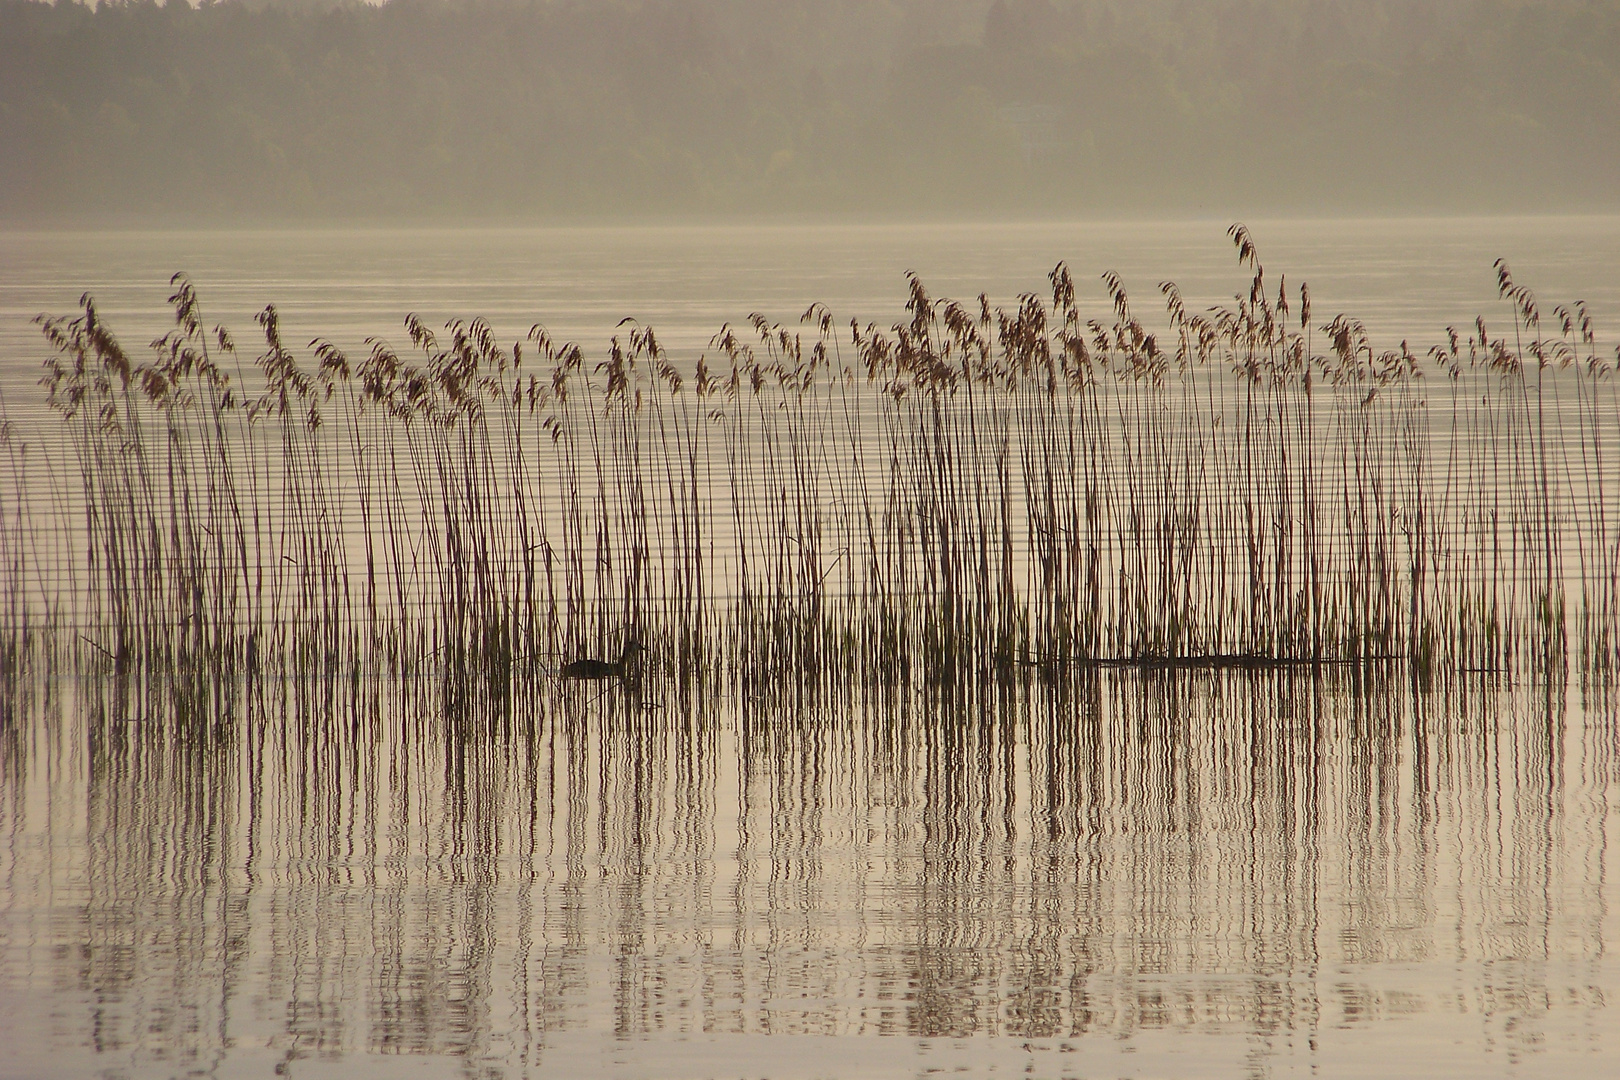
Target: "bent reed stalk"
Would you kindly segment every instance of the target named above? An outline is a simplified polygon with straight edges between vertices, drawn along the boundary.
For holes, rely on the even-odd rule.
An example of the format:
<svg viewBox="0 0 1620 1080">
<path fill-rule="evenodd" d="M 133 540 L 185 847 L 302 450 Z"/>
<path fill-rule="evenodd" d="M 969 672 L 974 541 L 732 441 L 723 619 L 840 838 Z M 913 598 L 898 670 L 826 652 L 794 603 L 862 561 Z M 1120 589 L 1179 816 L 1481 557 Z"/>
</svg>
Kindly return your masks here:
<svg viewBox="0 0 1620 1080">
<path fill-rule="evenodd" d="M 375 338 L 363 360 L 321 341 L 303 362 L 283 343 L 277 310 L 265 308 L 252 386 L 228 331 L 206 331 L 195 287 L 175 277 L 175 326 L 140 364 L 125 352 L 86 295 L 76 316 L 39 319 L 54 353 L 42 380 L 71 452 L 49 460 L 4 427 L 0 664 L 10 675 L 36 657 L 199 683 L 263 672 L 539 677 L 577 658 L 638 654 L 640 677 L 736 687 L 750 695 L 832 695 L 1054 679 L 1103 666 L 1247 667 L 1405 662 L 1420 676 L 1509 671 L 1612 673 L 1620 659 L 1620 510 L 1615 497 L 1620 394 L 1583 305 L 1556 309 L 1550 332 L 1533 297 L 1498 263 L 1499 289 L 1514 311 L 1511 334 L 1491 337 L 1483 320 L 1425 353 L 1374 350 L 1364 326 L 1345 316 L 1314 324 L 1308 287 L 1271 286 L 1246 228 L 1229 231 L 1250 282 L 1231 304 L 1197 314 L 1164 282 L 1165 332 L 1148 332 L 1117 276 L 1105 275 L 1108 314 L 1087 318 L 1065 265 L 1011 311 L 932 298 L 914 275 L 902 322 L 841 328 L 819 304 L 793 329 L 755 317 L 747 328 L 724 327 L 687 377 L 648 329 L 626 321 L 598 365 L 538 327 L 507 350 L 484 320 L 450 322 L 442 336 L 410 316 L 406 354 Z"/>
</svg>

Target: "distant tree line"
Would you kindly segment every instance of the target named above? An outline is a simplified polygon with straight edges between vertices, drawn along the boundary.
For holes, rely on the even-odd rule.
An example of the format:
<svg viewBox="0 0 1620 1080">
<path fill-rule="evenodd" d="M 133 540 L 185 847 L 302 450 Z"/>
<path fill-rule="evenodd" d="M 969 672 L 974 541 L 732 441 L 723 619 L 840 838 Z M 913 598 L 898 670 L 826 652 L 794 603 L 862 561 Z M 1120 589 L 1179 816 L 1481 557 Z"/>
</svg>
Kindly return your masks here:
<svg viewBox="0 0 1620 1080">
<path fill-rule="evenodd" d="M 1535 211 L 1620 208 L 1620 0 L 729 0 L 393 0 L 376 8 L 348 0 L 231 0 L 209 4 L 0 0 L 0 217 L 10 222 L 98 216 L 152 219 L 483 217 L 815 211 L 1048 214 L 1375 210 Z"/>
</svg>

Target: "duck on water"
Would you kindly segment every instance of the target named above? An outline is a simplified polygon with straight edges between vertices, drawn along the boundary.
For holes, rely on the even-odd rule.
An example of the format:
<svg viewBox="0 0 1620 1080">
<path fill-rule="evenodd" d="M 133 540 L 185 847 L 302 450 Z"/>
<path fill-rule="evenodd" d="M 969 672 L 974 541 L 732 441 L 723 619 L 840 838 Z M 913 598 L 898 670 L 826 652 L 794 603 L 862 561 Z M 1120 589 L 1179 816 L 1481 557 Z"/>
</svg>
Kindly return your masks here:
<svg viewBox="0 0 1620 1080">
<path fill-rule="evenodd" d="M 635 656 L 642 650 L 638 641 L 630 640 L 625 642 L 619 658 L 615 661 L 592 658 L 582 658 L 569 662 L 560 668 L 558 674 L 561 679 L 596 681 L 625 677 Z"/>
</svg>

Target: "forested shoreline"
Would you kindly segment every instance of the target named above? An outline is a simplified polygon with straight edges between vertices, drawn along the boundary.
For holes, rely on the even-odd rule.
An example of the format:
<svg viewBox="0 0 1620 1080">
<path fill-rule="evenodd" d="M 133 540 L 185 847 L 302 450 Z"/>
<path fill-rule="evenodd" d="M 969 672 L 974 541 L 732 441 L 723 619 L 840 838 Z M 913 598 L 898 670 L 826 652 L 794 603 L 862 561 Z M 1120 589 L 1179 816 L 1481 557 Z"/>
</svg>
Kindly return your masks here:
<svg viewBox="0 0 1620 1080">
<path fill-rule="evenodd" d="M 1523 212 L 1615 210 L 1620 199 L 1620 5 L 1610 0 L 1306 0 L 1216 0 L 1212 3 L 1015 0 L 780 0 L 655 0 L 284 2 L 54 4 L 0 0 L 0 219 L 12 224 L 102 218 L 153 220 L 480 218 L 807 212 L 1050 214 L 1288 212 Z"/>
</svg>

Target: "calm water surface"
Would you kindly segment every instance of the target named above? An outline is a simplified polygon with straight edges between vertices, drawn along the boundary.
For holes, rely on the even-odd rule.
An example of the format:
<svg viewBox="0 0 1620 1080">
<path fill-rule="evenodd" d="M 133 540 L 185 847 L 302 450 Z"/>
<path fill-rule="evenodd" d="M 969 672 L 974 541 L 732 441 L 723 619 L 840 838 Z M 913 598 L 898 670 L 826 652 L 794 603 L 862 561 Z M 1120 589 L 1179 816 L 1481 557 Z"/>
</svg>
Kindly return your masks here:
<svg viewBox="0 0 1620 1080">
<path fill-rule="evenodd" d="M 1606 838 L 1620 803 L 1615 699 L 1541 687 L 1463 687 L 1418 695 L 1400 678 L 1355 686 L 1299 676 L 1114 677 L 1012 699 L 943 703 L 915 698 L 835 711 L 685 703 L 648 692 L 450 707 L 430 689 L 389 688 L 360 706 L 313 686 L 226 693 L 201 712 L 147 711 L 107 686 L 61 681 L 20 692 L 5 730 L 0 987 L 8 1076 L 326 1075 L 887 1076 L 943 1071 L 1054 1076 L 1420 1075 L 1608 1075 L 1617 1047 L 1616 887 Z"/>
<path fill-rule="evenodd" d="M 1160 321 L 1159 282 L 1174 279 L 1193 308 L 1229 301 L 1249 284 L 1225 235 L 1227 221 L 1187 223 L 771 226 L 390 231 L 0 233 L 0 371 L 10 407 L 22 408 L 45 351 L 32 317 L 71 313 L 88 290 L 128 347 L 140 346 L 173 326 L 165 302 L 171 273 L 188 272 L 199 286 L 208 319 L 230 326 L 251 359 L 255 312 L 275 303 L 290 345 L 322 337 L 363 356 L 369 335 L 404 342 L 403 317 L 415 311 L 430 325 L 481 315 L 506 339 L 519 339 L 536 323 L 598 355 L 626 317 L 654 327 L 675 357 L 691 362 L 723 324 L 744 325 L 752 312 L 793 325 L 813 301 L 826 304 L 838 318 L 887 325 L 904 317 L 905 272 L 916 271 L 935 295 L 1013 303 L 1021 292 L 1049 293 L 1046 275 L 1060 259 L 1071 265 L 1082 302 L 1109 313 L 1100 274 L 1117 270 L 1149 326 Z M 1380 348 L 1410 339 L 1415 350 L 1442 341 L 1446 325 L 1467 328 L 1479 314 L 1506 329 L 1511 315 L 1497 299 L 1493 260 L 1504 257 L 1547 308 L 1579 299 L 1589 302 L 1601 331 L 1620 336 L 1620 217 L 1250 222 L 1274 290 L 1279 275 L 1310 284 L 1321 323 L 1342 311 L 1364 320 Z"/>
<path fill-rule="evenodd" d="M 10 685 L 0 701 L 0 1077 L 331 1076 L 873 1077 L 922 1075 L 1153 1076 L 1611 1075 L 1620 1050 L 1619 890 L 1606 835 L 1620 823 L 1620 721 L 1614 691 L 1559 685 L 1413 687 L 1400 678 L 1121 675 L 968 703 L 911 698 L 837 709 L 684 700 L 655 691 L 450 701 L 432 685 L 222 687 L 204 702 L 64 677 Z M 131 345 L 162 333 L 168 273 L 190 271 L 212 315 L 250 342 L 253 311 L 276 302 L 291 342 L 324 336 L 354 350 L 414 310 L 430 321 L 484 314 L 509 338 L 536 322 L 597 349 L 626 315 L 654 325 L 678 356 L 694 357 L 720 325 L 755 312 L 791 321 L 813 300 L 883 325 L 900 317 L 906 269 L 918 270 L 939 294 L 1010 300 L 1066 258 L 1081 278 L 1119 269 L 1144 310 L 1157 309 L 1156 282 L 1173 277 L 1196 303 L 1216 303 L 1244 284 L 1218 222 L 1171 225 L 153 234 L 0 234 L 0 383 L 13 416 L 29 416 L 40 350 L 29 317 L 68 310 L 88 288 Z M 1270 273 L 1310 280 L 1319 312 L 1360 315 L 1381 344 L 1431 341 L 1482 312 L 1505 326 L 1490 265 L 1501 254 L 1547 301 L 1589 300 L 1603 328 L 1620 329 L 1620 219 L 1256 224 Z"/>
</svg>

